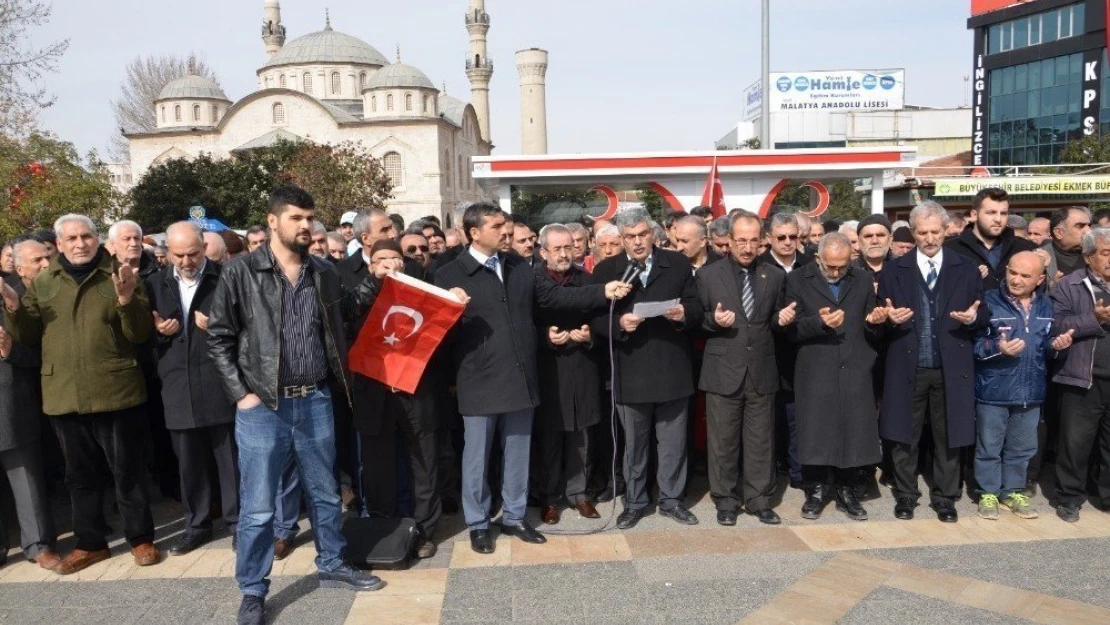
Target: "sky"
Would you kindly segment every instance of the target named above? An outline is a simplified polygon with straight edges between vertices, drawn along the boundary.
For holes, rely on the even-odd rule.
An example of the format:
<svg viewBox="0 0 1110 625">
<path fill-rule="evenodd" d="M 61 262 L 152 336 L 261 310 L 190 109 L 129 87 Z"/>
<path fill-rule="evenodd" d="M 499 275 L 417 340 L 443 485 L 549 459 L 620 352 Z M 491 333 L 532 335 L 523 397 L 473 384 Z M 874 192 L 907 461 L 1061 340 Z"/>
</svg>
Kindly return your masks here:
<svg viewBox="0 0 1110 625">
<path fill-rule="evenodd" d="M 496 67 L 491 87 L 491 125 L 495 154 L 518 154 L 520 149 L 519 83 L 514 62 L 514 51 L 535 46 L 550 51 L 547 94 L 549 153 L 629 152 L 709 149 L 741 119 L 743 90 L 760 76 L 760 0 L 486 0 L 490 16 L 489 53 Z M 43 126 L 84 151 L 94 148 L 105 154 L 109 136 L 118 130 L 109 103 L 118 96 L 127 63 L 139 56 L 197 53 L 213 67 L 228 97 L 234 101 L 257 90 L 256 70 L 266 59 L 260 34 L 263 0 L 54 0 L 51 23 L 32 32 L 35 43 L 69 38 L 71 47 L 45 85 L 58 99 L 40 118 Z M 905 68 L 907 104 L 948 108 L 965 104 L 965 76 L 972 67 L 972 36 L 966 28 L 969 0 L 771 0 L 771 71 Z M 463 21 L 469 0 L 426 0 L 402 2 L 377 0 L 280 0 L 289 39 L 323 28 L 327 6 L 334 28 L 368 42 L 392 60 L 399 45 L 403 62 L 416 66 L 452 95 L 469 101 L 469 87 L 463 65 L 470 45 Z"/>
</svg>

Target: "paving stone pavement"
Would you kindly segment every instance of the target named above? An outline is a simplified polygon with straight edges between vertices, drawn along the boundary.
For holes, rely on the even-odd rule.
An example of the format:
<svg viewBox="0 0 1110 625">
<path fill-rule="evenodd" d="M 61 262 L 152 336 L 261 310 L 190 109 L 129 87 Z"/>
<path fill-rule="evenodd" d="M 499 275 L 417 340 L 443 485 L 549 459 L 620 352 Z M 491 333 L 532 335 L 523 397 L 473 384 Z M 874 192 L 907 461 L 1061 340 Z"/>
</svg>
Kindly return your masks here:
<svg viewBox="0 0 1110 625">
<path fill-rule="evenodd" d="M 872 520 L 852 522 L 830 506 L 818 522 L 800 519 L 801 492 L 786 489 L 778 509 L 785 523 L 773 528 L 744 515 L 734 528 L 719 527 L 703 482 L 695 479 L 688 502 L 702 524 L 687 528 L 653 513 L 633 529 L 580 536 L 550 534 L 547 545 L 532 546 L 508 537 L 497 537 L 497 551 L 491 555 L 473 554 L 459 516 L 444 519 L 438 555 L 404 571 L 380 571 L 387 588 L 370 594 L 317 588 L 310 529 L 306 526 L 291 557 L 274 565 L 267 623 L 296 625 L 345 624 L 517 623 L 539 625 L 633 623 L 729 625 L 735 623 L 1097 623 L 1110 624 L 1110 572 L 1110 515 L 1085 507 L 1079 524 L 1062 523 L 1041 495 L 1035 499 L 1042 518 L 1026 521 L 1004 514 L 998 522 L 978 519 L 971 501 L 959 501 L 960 523 L 942 525 L 924 505 L 912 522 L 894 520 L 890 495 L 866 503 Z M 240 596 L 233 580 L 234 558 L 227 533 L 198 551 L 145 568 L 135 567 L 120 536 L 113 537 L 113 558 L 65 579 L 23 561 L 17 550 L 8 551 L 9 563 L 0 568 L 0 625 L 234 623 Z M 178 505 L 160 500 L 154 507 L 162 545 L 182 530 Z M 602 520 L 586 520 L 569 510 L 554 531 L 584 531 L 611 523 L 611 504 L 602 504 Z M 63 535 L 61 550 L 72 549 L 72 536 Z"/>
</svg>

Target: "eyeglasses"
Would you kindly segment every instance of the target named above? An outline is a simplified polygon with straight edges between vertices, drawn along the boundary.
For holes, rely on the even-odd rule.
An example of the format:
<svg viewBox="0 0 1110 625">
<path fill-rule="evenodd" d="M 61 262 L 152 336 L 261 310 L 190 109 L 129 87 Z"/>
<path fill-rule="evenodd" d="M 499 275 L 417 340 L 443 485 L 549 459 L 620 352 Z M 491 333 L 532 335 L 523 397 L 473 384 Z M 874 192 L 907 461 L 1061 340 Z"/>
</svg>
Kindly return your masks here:
<svg viewBox="0 0 1110 625">
<path fill-rule="evenodd" d="M 731 239 L 732 243 L 739 248 L 754 247 L 758 247 L 761 243 L 759 239 L 744 240 L 742 239 Z"/>
<path fill-rule="evenodd" d="M 413 254 L 418 251 L 426 253 L 429 251 L 429 246 L 422 246 L 410 245 L 405 248 L 405 252 L 409 254 Z"/>
<path fill-rule="evenodd" d="M 798 240 L 799 236 L 795 234 L 796 235 L 778 235 L 775 237 L 779 242 L 789 239 L 790 241 L 794 241 Z"/>
</svg>

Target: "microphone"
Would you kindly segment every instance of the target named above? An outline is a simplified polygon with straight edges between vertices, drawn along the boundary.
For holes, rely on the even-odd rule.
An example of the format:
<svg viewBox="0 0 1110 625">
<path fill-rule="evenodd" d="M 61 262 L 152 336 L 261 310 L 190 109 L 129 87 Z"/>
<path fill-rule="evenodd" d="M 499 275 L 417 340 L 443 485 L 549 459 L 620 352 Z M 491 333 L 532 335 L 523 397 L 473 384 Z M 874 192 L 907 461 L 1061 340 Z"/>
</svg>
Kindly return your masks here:
<svg viewBox="0 0 1110 625">
<path fill-rule="evenodd" d="M 627 266 L 621 278 L 621 282 L 627 284 L 631 284 L 645 271 L 646 267 L 641 263 L 637 261 L 630 261 Z"/>
</svg>

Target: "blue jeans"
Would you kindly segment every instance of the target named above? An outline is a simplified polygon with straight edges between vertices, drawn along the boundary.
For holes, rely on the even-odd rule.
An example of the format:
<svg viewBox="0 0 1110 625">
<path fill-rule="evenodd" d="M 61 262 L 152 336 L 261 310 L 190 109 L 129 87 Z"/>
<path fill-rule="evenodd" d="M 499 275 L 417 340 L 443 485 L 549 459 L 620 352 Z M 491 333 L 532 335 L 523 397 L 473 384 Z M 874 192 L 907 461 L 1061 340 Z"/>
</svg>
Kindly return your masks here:
<svg viewBox="0 0 1110 625">
<path fill-rule="evenodd" d="M 464 445 L 462 463 L 462 502 L 465 521 L 470 530 L 488 530 L 491 498 L 487 477 L 488 460 L 494 439 L 499 437 L 503 455 L 502 494 L 502 525 L 518 525 L 524 521 L 526 510 L 533 408 L 514 412 L 487 416 L 463 416 L 464 428 Z"/>
<path fill-rule="evenodd" d="M 295 458 L 290 456 L 287 465 L 283 471 L 280 479 L 277 498 L 275 503 L 274 532 L 275 538 L 287 540 L 293 540 L 299 532 L 299 519 L 302 495 L 300 485 L 300 479 Z"/>
<path fill-rule="evenodd" d="M 1038 444 L 1037 430 L 1041 407 L 999 406 L 976 403 L 976 418 L 977 440 L 974 467 L 975 477 L 982 492 L 997 495 L 1003 499 L 1024 489 L 1028 463 L 1036 452 Z"/>
<path fill-rule="evenodd" d="M 335 457 L 335 437 L 330 390 L 323 389 L 306 398 L 282 399 L 276 412 L 263 404 L 247 410 L 237 410 L 235 431 L 239 452 L 241 509 L 237 532 L 236 579 L 243 594 L 265 597 L 269 587 L 268 576 L 272 568 L 274 547 L 275 504 L 283 471 L 294 461 L 308 504 L 317 555 L 315 562 L 319 571 L 332 571 L 341 565 L 345 541 L 340 533 L 341 501 L 334 475 Z"/>
</svg>

